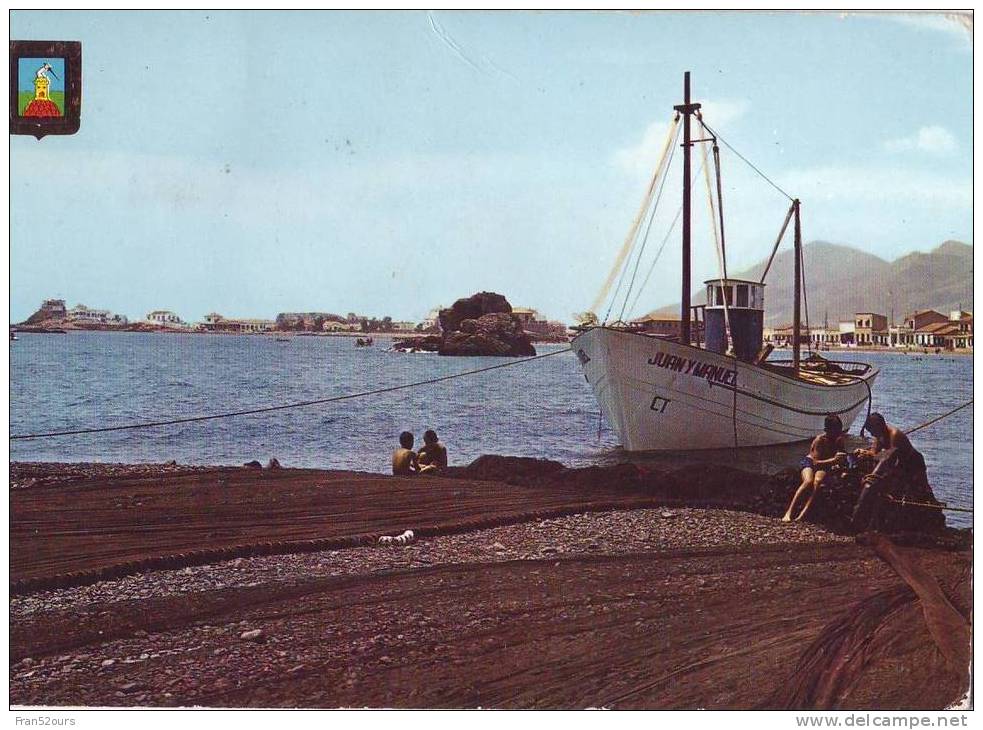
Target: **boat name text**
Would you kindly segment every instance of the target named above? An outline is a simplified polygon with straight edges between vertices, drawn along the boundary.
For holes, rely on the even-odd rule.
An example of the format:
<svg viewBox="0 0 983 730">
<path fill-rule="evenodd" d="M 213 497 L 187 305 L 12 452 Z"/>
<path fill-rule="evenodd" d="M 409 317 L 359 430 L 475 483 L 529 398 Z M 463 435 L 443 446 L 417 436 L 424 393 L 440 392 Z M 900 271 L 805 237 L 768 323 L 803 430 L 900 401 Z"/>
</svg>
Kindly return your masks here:
<svg viewBox="0 0 983 730">
<path fill-rule="evenodd" d="M 733 386 L 737 386 L 737 370 L 729 369 L 692 359 L 684 358 L 659 351 L 654 357 L 648 359 L 648 364 L 701 378 L 705 378 L 711 383 L 719 383 Z"/>
</svg>

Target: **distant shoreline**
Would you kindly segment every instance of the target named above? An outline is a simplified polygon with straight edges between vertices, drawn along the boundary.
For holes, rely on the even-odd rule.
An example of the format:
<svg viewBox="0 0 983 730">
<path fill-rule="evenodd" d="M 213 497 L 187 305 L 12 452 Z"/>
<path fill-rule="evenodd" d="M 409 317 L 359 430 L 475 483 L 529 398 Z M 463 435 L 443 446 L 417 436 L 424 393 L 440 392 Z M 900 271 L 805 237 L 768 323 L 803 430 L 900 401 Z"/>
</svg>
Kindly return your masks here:
<svg viewBox="0 0 983 730">
<path fill-rule="evenodd" d="M 76 327 L 70 326 L 48 327 L 10 325 L 10 332 L 17 334 L 64 334 L 94 332 L 105 332 L 119 334 L 128 334 L 209 335 L 290 338 L 306 337 L 394 339 L 424 337 L 437 333 L 429 332 L 404 331 L 386 332 L 334 332 L 288 331 L 236 332 L 216 330 L 216 331 L 159 327 L 155 328 L 113 327 Z M 565 341 L 553 339 L 542 339 L 530 335 L 530 341 L 539 344 L 565 344 Z"/>
<path fill-rule="evenodd" d="M 935 348 L 913 348 L 871 347 L 840 347 L 827 350 L 814 349 L 810 351 L 825 357 L 840 353 L 860 352 L 867 353 L 891 353 L 905 355 L 932 356 L 936 355 Z M 950 350 L 940 349 L 939 356 L 946 355 L 973 355 L 973 349 L 960 349 Z M 773 351 L 774 353 L 791 354 L 791 348 L 777 347 Z M 803 352 L 809 352 L 804 347 Z"/>
<path fill-rule="evenodd" d="M 47 327 L 10 325 L 10 331 L 19 334 L 47 334 L 51 333 L 64 334 L 78 332 L 97 332 L 163 334 L 211 335 L 291 338 L 298 337 L 369 338 L 388 339 L 422 337 L 435 333 L 408 331 L 384 332 L 334 332 L 288 331 L 238 332 L 156 327 L 80 327 L 68 325 L 56 327 Z M 935 348 L 916 347 L 912 348 L 870 347 L 857 346 L 832 348 L 827 350 L 812 349 L 812 351 L 824 357 L 841 353 L 889 353 L 905 355 L 932 356 L 936 355 Z M 961 349 L 949 350 L 941 349 L 938 355 L 973 355 L 974 349 Z M 530 340 L 537 344 L 564 344 L 563 340 L 549 339 L 541 339 L 531 335 Z M 776 347 L 773 352 L 782 354 L 791 353 L 791 349 L 786 347 Z"/>
</svg>

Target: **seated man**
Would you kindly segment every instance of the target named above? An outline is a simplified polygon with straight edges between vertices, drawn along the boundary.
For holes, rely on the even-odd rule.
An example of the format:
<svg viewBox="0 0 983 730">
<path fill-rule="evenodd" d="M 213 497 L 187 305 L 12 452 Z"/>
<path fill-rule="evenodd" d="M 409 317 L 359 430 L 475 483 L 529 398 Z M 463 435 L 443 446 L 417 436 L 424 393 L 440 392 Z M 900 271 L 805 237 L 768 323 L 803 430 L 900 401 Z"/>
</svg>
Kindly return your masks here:
<svg viewBox="0 0 983 730">
<path fill-rule="evenodd" d="M 398 476 L 415 476 L 420 470 L 416 454 L 412 449 L 414 442 L 414 438 L 412 433 L 405 431 L 400 434 L 399 439 L 400 447 L 393 452 L 392 465 L 393 475 Z"/>
<path fill-rule="evenodd" d="M 884 487 L 883 478 L 889 475 L 908 483 L 901 488 L 910 487 L 918 494 L 929 490 L 926 466 L 923 456 L 913 446 L 904 432 L 897 428 L 888 425 L 882 415 L 876 412 L 870 414 L 863 427 L 873 436 L 870 449 L 857 449 L 855 455 L 859 458 L 878 458 L 878 463 L 871 473 L 864 477 L 862 490 L 853 513 L 853 524 L 858 530 L 867 526 L 876 510 L 876 503 Z"/>
<path fill-rule="evenodd" d="M 805 504 L 795 520 L 802 520 L 809 509 L 827 473 L 828 468 L 839 463 L 846 464 L 845 439 L 841 420 L 836 414 L 828 414 L 824 421 L 824 432 L 815 437 L 811 445 L 808 455 L 800 461 L 802 483 L 794 495 L 782 520 L 786 522 L 792 521 L 792 513 L 797 502 L 807 491 L 811 492 Z"/>
<path fill-rule="evenodd" d="M 418 456 L 418 462 L 420 466 L 420 471 L 424 472 L 440 470 L 446 468 L 448 464 L 448 459 L 446 447 L 438 441 L 437 434 L 432 430 L 427 430 L 424 435 L 424 440 L 425 444 L 420 450 Z"/>
</svg>

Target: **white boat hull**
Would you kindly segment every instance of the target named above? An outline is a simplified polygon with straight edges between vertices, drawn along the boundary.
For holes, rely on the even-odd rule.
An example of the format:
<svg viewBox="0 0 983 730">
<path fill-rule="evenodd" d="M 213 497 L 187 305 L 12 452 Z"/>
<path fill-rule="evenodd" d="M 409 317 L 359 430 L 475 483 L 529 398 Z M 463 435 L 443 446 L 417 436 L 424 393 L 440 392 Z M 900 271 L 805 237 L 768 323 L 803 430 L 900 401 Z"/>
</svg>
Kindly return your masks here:
<svg viewBox="0 0 983 730">
<path fill-rule="evenodd" d="M 866 413 L 869 392 L 878 371 L 870 369 L 860 379 L 832 386 L 806 382 L 719 354 L 657 337 L 597 326 L 578 335 L 571 343 L 598 401 L 604 417 L 617 434 L 627 451 L 688 450 L 765 446 L 797 442 L 812 438 L 821 431 L 826 413 L 837 413 L 847 430 L 861 412 Z"/>
</svg>

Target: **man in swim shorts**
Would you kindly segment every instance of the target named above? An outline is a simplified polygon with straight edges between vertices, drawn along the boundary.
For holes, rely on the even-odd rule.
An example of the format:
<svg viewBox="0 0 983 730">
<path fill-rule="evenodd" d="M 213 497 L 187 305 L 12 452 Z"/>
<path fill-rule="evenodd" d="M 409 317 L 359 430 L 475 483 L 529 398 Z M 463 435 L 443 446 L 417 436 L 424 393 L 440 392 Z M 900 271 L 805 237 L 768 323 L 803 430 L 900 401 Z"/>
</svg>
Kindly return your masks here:
<svg viewBox="0 0 983 730">
<path fill-rule="evenodd" d="M 794 495 L 782 520 L 786 522 L 792 521 L 792 516 L 796 502 L 807 492 L 811 492 L 805 504 L 795 520 L 801 521 L 808 511 L 826 476 L 828 468 L 840 463 L 846 463 L 845 440 L 841 419 L 836 414 L 828 414 L 824 421 L 824 432 L 815 437 L 811 445 L 809 453 L 800 462 L 802 482 Z"/>
</svg>

